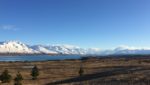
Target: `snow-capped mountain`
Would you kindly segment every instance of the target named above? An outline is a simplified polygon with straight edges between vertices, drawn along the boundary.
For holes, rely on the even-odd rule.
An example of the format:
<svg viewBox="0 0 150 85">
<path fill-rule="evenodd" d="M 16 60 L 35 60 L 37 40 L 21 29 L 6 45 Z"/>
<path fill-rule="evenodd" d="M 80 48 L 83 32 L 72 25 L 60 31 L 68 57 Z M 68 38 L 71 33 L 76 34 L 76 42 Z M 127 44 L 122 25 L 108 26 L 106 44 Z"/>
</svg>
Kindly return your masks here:
<svg viewBox="0 0 150 85">
<path fill-rule="evenodd" d="M 36 45 L 30 46 L 18 41 L 8 41 L 4 42 L 0 42 L 0 53 L 17 53 L 22 54 L 20 53 L 25 54 L 77 54 L 81 55 L 90 54 L 94 54 L 99 50 L 97 49 L 91 49 L 93 48 L 88 49 L 84 49 L 77 46 L 69 45 Z"/>
<path fill-rule="evenodd" d="M 120 46 L 112 50 L 105 50 L 100 52 L 101 55 L 121 55 L 134 54 L 150 54 L 150 48 L 141 48 L 131 47 L 123 45 L 124 46 Z"/>
<path fill-rule="evenodd" d="M 0 42 L 0 53 L 26 53 L 30 54 L 33 53 L 37 53 L 37 51 L 30 48 L 29 49 L 29 45 L 28 47 L 27 45 L 17 41 L 9 41 L 5 42 Z"/>
<path fill-rule="evenodd" d="M 48 47 L 40 45 L 34 45 L 36 46 L 31 46 L 30 48 L 37 51 L 37 52 L 47 54 L 57 54 L 57 52 L 56 51 L 52 51 L 46 48 Z"/>
<path fill-rule="evenodd" d="M 86 48 L 88 49 L 77 47 L 79 46 L 67 45 L 32 45 L 32 46 L 24 44 L 24 43 L 17 41 L 8 41 L 4 42 L 0 42 L 0 54 L 14 53 L 23 54 L 70 54 L 87 55 L 112 55 L 131 54 L 150 54 L 150 48 L 138 48 L 126 46 L 120 46 L 114 49 L 110 50 L 101 50 L 98 48 Z"/>
<path fill-rule="evenodd" d="M 51 54 L 85 54 L 85 50 L 81 48 L 69 45 L 51 45 L 47 46 L 41 45 L 34 45 L 36 46 L 31 46 L 32 49 L 42 53 Z"/>
<path fill-rule="evenodd" d="M 150 54 L 150 49 L 148 48 L 138 48 L 126 46 L 121 46 L 119 47 L 114 50 L 114 54 Z"/>
</svg>

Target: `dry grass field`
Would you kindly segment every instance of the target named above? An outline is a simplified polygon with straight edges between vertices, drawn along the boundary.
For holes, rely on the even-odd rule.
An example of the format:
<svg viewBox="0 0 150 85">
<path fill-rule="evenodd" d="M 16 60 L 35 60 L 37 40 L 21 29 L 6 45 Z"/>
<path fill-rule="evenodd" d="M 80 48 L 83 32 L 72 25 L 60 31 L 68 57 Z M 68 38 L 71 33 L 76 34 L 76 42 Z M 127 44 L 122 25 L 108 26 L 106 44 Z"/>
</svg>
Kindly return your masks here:
<svg viewBox="0 0 150 85">
<path fill-rule="evenodd" d="M 13 77 L 14 78 L 17 72 L 19 71 L 22 75 L 24 77 L 23 84 L 24 85 L 150 85 L 150 58 L 127 58 L 129 59 L 123 58 L 89 58 L 91 59 L 81 60 L 69 60 L 55 61 L 51 61 L 31 62 L 0 62 L 0 74 L 3 70 L 8 69 L 10 73 Z M 40 75 L 37 80 L 32 80 L 30 74 L 31 70 L 34 65 L 37 65 L 40 71 Z M 79 76 L 78 72 L 82 64 L 84 71 L 84 75 L 80 77 Z M 13 80 L 10 83 L 6 84 L 0 84 L 1 85 L 13 85 Z"/>
</svg>

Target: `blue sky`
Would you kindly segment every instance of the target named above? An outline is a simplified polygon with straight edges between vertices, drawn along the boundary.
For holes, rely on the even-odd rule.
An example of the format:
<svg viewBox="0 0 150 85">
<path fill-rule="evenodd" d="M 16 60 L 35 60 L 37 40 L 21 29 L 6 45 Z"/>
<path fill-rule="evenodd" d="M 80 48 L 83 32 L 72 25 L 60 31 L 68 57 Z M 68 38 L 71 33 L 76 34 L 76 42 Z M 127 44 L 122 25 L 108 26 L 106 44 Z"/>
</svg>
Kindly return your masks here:
<svg viewBox="0 0 150 85">
<path fill-rule="evenodd" d="M 68 44 L 77 45 L 83 47 L 90 47 L 107 48 L 111 48 L 115 47 L 119 45 L 125 45 L 143 47 L 150 47 L 150 0 L 0 0 L 0 41 L 11 40 L 18 40 L 30 44 Z"/>
</svg>

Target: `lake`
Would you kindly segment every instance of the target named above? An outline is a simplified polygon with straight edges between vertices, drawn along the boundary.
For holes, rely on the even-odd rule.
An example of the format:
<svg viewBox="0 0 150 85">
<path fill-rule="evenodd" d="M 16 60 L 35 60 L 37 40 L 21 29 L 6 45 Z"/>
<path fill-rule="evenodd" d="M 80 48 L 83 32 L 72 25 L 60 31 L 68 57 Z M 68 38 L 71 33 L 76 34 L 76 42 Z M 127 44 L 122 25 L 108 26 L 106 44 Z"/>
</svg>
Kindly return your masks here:
<svg viewBox="0 0 150 85">
<path fill-rule="evenodd" d="M 26 55 L 22 56 L 0 56 L 0 61 L 43 61 L 54 60 L 58 60 L 71 59 L 79 59 L 82 58 L 78 55 L 56 55 L 58 56 L 54 55 L 56 56 L 44 55 L 33 55 L 27 56 L 29 55 Z"/>
</svg>

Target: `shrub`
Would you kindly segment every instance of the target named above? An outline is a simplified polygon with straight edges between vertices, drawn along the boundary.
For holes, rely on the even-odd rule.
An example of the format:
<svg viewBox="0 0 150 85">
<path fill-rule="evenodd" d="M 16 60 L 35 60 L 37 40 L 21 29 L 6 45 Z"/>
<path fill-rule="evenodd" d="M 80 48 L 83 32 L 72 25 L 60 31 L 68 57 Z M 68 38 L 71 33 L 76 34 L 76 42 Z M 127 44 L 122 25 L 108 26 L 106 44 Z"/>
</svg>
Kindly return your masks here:
<svg viewBox="0 0 150 85">
<path fill-rule="evenodd" d="M 38 70 L 37 66 L 35 66 L 32 68 L 31 75 L 33 80 L 36 80 L 39 75 L 39 68 Z"/>
<path fill-rule="evenodd" d="M 84 72 L 83 68 L 81 67 L 80 66 L 79 72 L 79 76 L 83 76 Z"/>
<path fill-rule="evenodd" d="M 22 82 L 23 78 L 21 74 L 19 73 L 21 72 L 18 72 L 14 80 L 15 81 L 14 85 L 22 85 L 21 80 Z"/>
<path fill-rule="evenodd" d="M 0 75 L 0 79 L 2 82 L 3 83 L 9 83 L 10 82 L 12 77 L 11 76 L 8 71 L 9 70 L 4 70 L 4 72 Z"/>
</svg>

